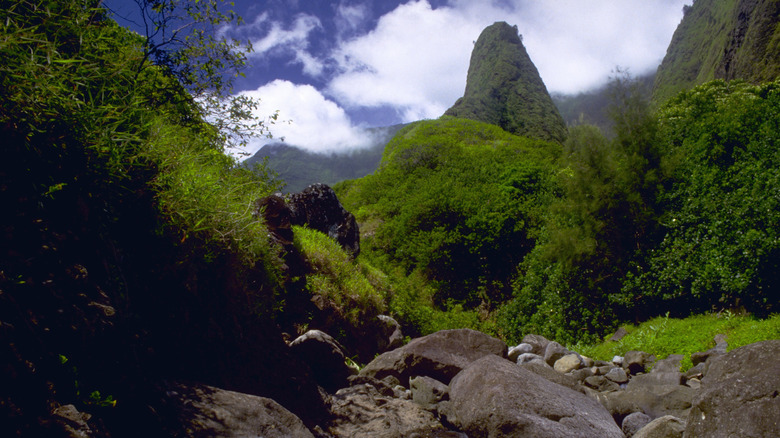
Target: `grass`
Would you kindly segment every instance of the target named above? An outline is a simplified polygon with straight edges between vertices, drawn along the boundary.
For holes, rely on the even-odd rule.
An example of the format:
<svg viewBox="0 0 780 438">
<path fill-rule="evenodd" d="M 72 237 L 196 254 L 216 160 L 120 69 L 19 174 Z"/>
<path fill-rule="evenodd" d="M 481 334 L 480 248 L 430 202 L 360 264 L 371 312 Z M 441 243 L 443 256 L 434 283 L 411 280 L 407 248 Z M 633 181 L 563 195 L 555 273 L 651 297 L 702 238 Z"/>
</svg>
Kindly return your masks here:
<svg viewBox="0 0 780 438">
<path fill-rule="evenodd" d="M 312 295 L 320 295 L 343 311 L 346 320 L 352 327 L 361 327 L 363 323 L 372 319 L 386 310 L 385 300 L 387 287 L 387 280 L 383 274 L 360 259 L 352 260 L 336 242 L 321 232 L 304 227 L 293 226 L 295 243 L 304 255 L 310 266 L 311 273 L 307 274 L 307 288 Z"/>
<path fill-rule="evenodd" d="M 635 350 L 644 351 L 655 355 L 657 359 L 662 359 L 672 354 L 683 354 L 684 358 L 681 365 L 681 370 L 686 370 L 692 366 L 690 357 L 692 353 L 707 350 L 715 346 L 714 337 L 718 334 L 725 334 L 729 350 L 752 343 L 772 339 L 780 339 L 780 315 L 775 315 L 763 320 L 756 319 L 751 316 L 734 315 L 728 311 L 718 314 L 697 315 L 682 319 L 671 318 L 667 316 L 654 318 L 637 326 L 624 326 L 629 333 L 618 342 L 605 341 L 599 344 L 588 346 L 577 345 L 569 348 L 594 359 L 609 360 L 616 355 L 622 356 L 628 351 Z"/>
</svg>

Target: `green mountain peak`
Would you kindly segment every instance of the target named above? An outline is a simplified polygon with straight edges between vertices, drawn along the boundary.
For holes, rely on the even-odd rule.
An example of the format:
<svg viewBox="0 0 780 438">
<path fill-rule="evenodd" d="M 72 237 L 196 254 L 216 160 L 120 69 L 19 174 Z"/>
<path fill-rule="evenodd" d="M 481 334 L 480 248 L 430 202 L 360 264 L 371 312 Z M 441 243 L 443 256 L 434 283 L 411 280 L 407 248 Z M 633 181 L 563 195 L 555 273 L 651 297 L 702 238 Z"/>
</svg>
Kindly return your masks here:
<svg viewBox="0 0 780 438">
<path fill-rule="evenodd" d="M 446 111 L 444 115 L 480 121 L 496 125 L 514 134 L 559 142 L 563 142 L 566 136 L 566 126 L 547 91 L 546 87 L 522 43 L 522 39 L 516 26 L 511 26 L 505 22 L 497 22 L 483 30 L 475 44 L 471 57 L 464 97 L 458 99 L 452 107 Z"/>
</svg>

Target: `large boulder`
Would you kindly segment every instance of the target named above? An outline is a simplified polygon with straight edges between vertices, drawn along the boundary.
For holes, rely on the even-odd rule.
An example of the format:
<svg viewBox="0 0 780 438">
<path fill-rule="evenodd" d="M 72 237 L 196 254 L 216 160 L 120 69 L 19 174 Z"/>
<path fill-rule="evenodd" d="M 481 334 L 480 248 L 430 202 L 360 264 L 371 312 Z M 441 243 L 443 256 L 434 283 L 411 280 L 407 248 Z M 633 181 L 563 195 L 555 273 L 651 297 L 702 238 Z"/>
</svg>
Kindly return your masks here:
<svg viewBox="0 0 780 438">
<path fill-rule="evenodd" d="M 702 380 L 702 388 L 694 399 L 685 432 L 685 437 L 775 437 L 780 436 L 780 380 L 780 340 L 771 340 L 748 345 L 709 359 L 707 373 Z"/>
<path fill-rule="evenodd" d="M 396 397 L 389 390 L 381 391 L 373 385 L 366 383 L 362 383 L 340 390 L 331 397 L 332 420 L 326 431 L 335 437 L 354 438 L 372 437 L 383 438 L 404 438 L 412 436 L 430 436 L 437 432 L 447 431 L 430 411 L 426 410 L 413 401 Z"/>
<path fill-rule="evenodd" d="M 409 344 L 389 352 L 384 353 L 376 358 L 360 371 L 360 375 L 382 379 L 391 376 L 396 377 L 404 386 L 408 385 L 410 376 L 428 376 L 445 383 L 449 382 L 455 375 L 474 361 L 486 355 L 495 355 L 502 358 L 506 356 L 507 346 L 504 342 L 480 332 L 469 329 L 457 329 L 440 331 L 430 335 L 412 340 Z"/>
<path fill-rule="evenodd" d="M 685 428 L 685 422 L 677 417 L 671 416 L 664 416 L 655 419 L 640 429 L 637 433 L 633 435 L 633 438 L 682 438 Z"/>
<path fill-rule="evenodd" d="M 583 437 L 622 438 L 623 434 L 605 409 L 593 399 L 581 393 L 551 382 L 546 379 L 495 355 L 488 355 L 470 364 L 450 382 L 450 401 L 442 410 L 448 421 L 455 425 L 469 436 L 478 437 Z"/>
<path fill-rule="evenodd" d="M 310 330 L 290 343 L 290 348 L 294 355 L 311 368 L 313 377 L 320 386 L 331 392 L 347 386 L 347 379 L 352 373 L 351 368 L 347 365 L 343 347 L 331 336 L 319 330 Z"/>
<path fill-rule="evenodd" d="M 165 403 L 170 415 L 169 436 L 206 437 L 210 436 L 235 437 L 260 436 L 270 438 L 313 438 L 313 434 L 307 429 L 299 418 L 271 399 L 226 390 L 204 385 L 173 384 L 165 393 L 166 397 Z"/>
<path fill-rule="evenodd" d="M 360 251 L 358 226 L 354 215 L 344 209 L 333 190 L 327 184 L 312 184 L 300 193 L 295 193 L 288 196 L 287 203 L 291 213 L 291 225 L 308 226 L 307 227 L 323 232 L 339 243 L 344 249 L 354 257 L 358 255 Z"/>
</svg>

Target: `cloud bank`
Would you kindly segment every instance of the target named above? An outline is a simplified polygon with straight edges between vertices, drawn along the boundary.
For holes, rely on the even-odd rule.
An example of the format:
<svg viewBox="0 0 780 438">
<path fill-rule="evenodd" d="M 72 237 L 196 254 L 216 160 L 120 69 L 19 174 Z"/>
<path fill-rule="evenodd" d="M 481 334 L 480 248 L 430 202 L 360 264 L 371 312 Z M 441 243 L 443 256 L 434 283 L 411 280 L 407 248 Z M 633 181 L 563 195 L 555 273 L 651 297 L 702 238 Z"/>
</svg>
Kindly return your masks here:
<svg viewBox="0 0 780 438">
<path fill-rule="evenodd" d="M 317 151 L 356 147 L 365 144 L 352 120 L 363 111 L 391 107 L 397 117 L 386 124 L 438 117 L 463 94 L 473 43 L 484 28 L 496 21 L 504 21 L 517 26 L 526 47 L 549 91 L 570 94 L 588 90 L 603 84 L 618 66 L 638 75 L 657 68 L 682 17 L 682 7 L 691 0 L 588 0 L 551 0 L 547 1 L 501 0 L 478 2 L 467 0 L 451 0 L 436 8 L 427 0 L 411 0 L 374 19 L 377 25 L 371 26 L 369 2 L 341 2 L 333 8 L 330 24 L 315 16 L 299 13 L 285 22 L 275 22 L 262 14 L 240 32 L 252 35 L 257 58 L 287 53 L 289 63 L 299 64 L 303 74 L 296 82 L 275 80 L 248 92 L 261 97 L 271 111 L 280 110 L 280 118 L 294 120 L 289 126 L 275 125 L 274 136 L 286 136 L 288 143 Z M 312 43 L 331 23 L 334 30 L 331 44 L 315 46 L 328 49 L 316 51 Z"/>
</svg>

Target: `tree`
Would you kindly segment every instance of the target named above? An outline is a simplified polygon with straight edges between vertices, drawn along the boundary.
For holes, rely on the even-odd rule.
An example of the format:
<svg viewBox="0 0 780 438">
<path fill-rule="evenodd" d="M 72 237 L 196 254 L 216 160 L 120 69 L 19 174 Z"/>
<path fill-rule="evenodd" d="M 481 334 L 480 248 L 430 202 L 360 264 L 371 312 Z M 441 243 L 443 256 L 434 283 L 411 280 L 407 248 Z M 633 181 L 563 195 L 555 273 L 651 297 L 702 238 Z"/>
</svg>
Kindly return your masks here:
<svg viewBox="0 0 780 438">
<path fill-rule="evenodd" d="M 137 15 L 122 17 L 114 13 L 117 20 L 142 31 L 143 43 L 143 55 L 135 68 L 137 81 L 142 79 L 144 70 L 152 66 L 161 69 L 187 91 L 186 100 L 195 102 L 201 111 L 200 115 L 217 128 L 227 146 L 243 146 L 249 137 L 264 135 L 271 137 L 268 126 L 276 121 L 278 112 L 261 121 L 253 114 L 259 104 L 257 100 L 244 95 L 233 95 L 233 82 L 235 78 L 243 75 L 247 55 L 252 49 L 250 43 L 226 37 L 222 31 L 222 27 L 242 23 L 242 18 L 231 9 L 225 10 L 224 0 L 134 0 L 138 8 Z M 175 92 L 171 95 L 181 98 L 181 94 Z"/>
</svg>

